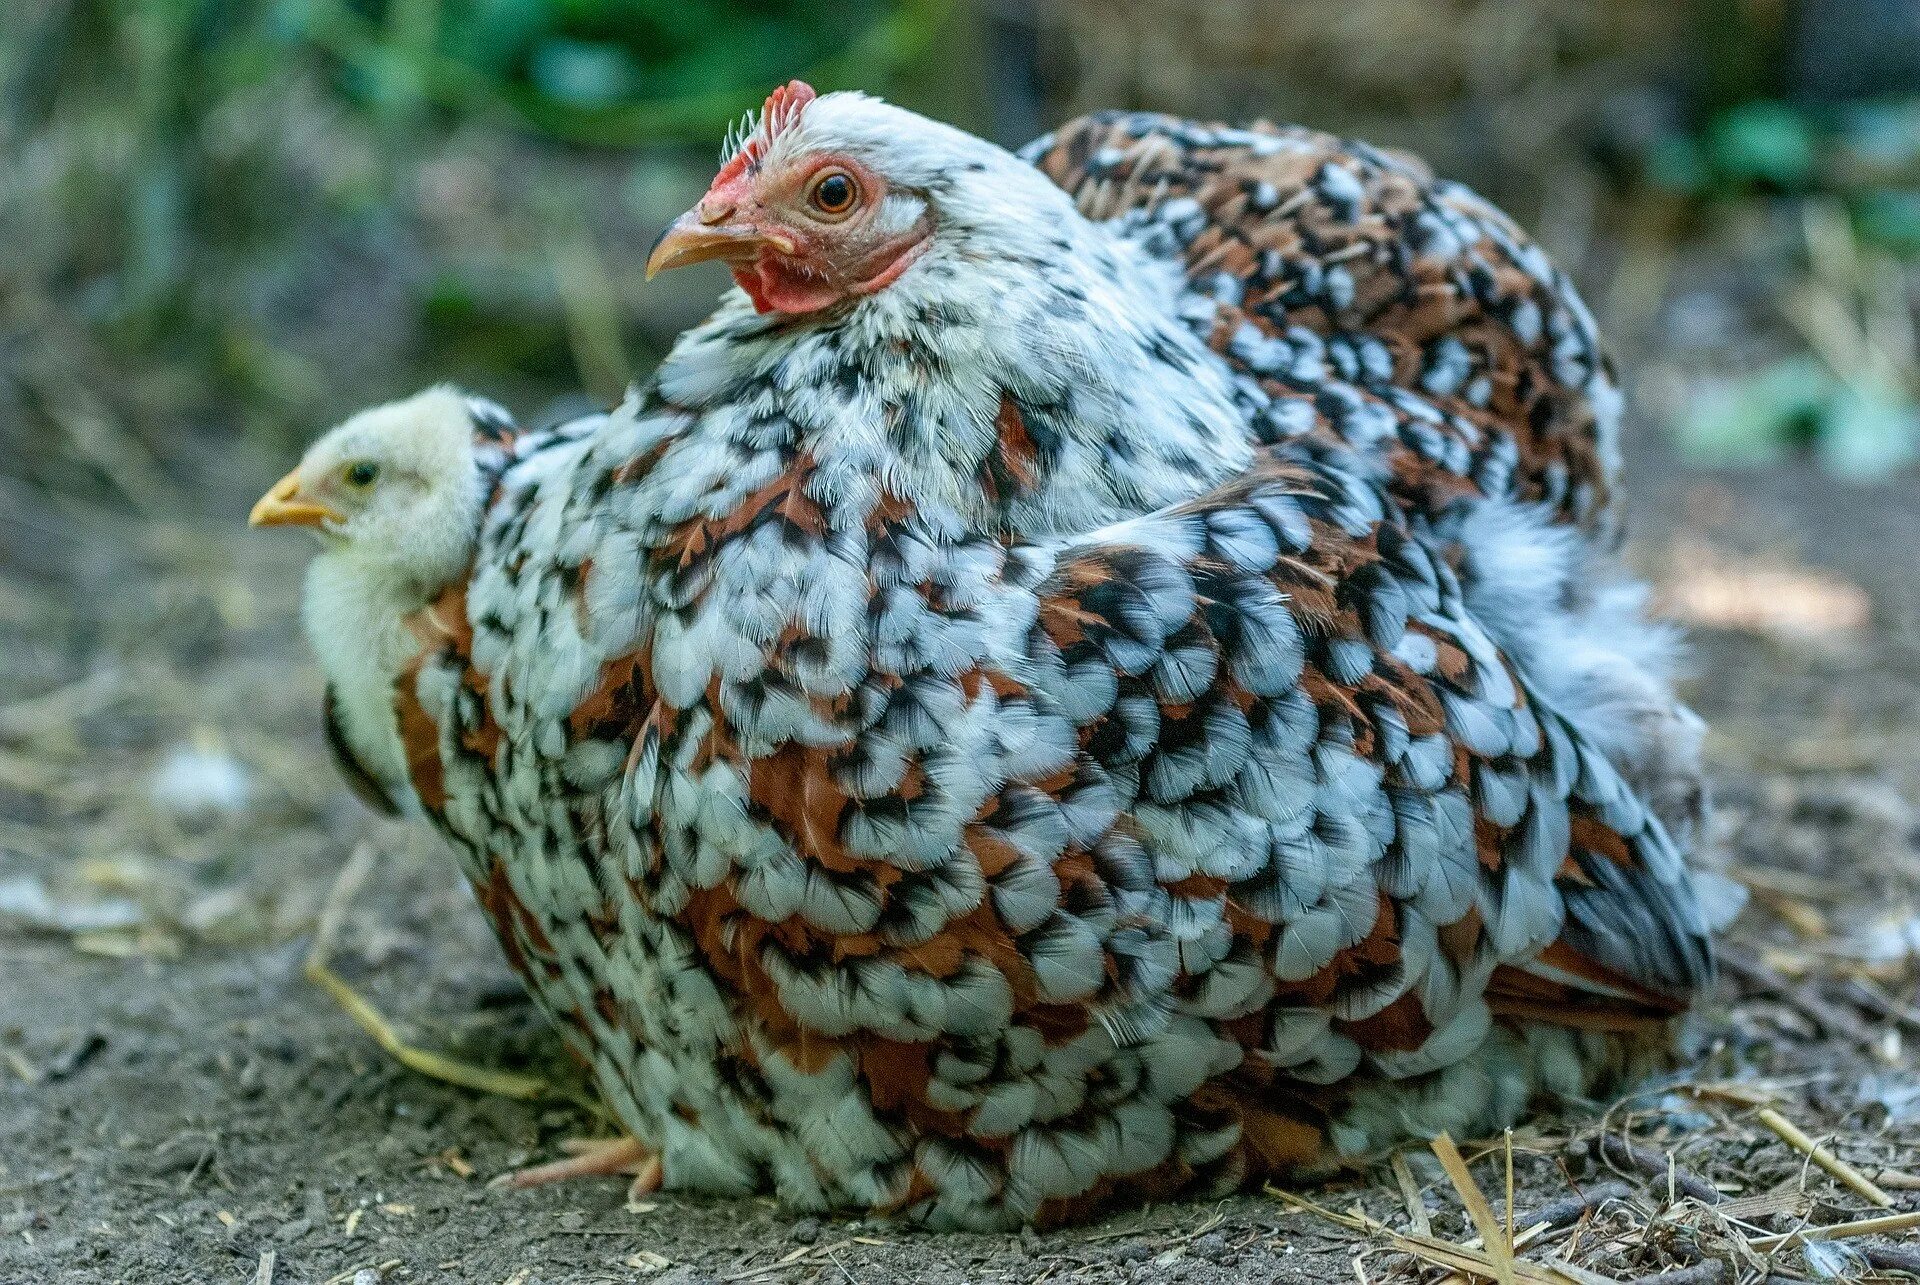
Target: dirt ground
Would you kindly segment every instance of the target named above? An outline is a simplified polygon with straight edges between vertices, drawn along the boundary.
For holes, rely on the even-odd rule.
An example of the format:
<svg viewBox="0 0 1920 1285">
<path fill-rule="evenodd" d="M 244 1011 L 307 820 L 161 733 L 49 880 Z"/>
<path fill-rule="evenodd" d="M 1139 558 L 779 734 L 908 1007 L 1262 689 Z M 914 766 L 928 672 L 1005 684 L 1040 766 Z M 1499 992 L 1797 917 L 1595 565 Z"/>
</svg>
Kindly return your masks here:
<svg viewBox="0 0 1920 1285">
<path fill-rule="evenodd" d="M 1352 1229 L 1267 1195 L 1133 1212 L 1092 1227 L 1039 1235 L 955 1236 L 783 1215 L 769 1204 L 660 1197 L 630 1210 L 618 1182 L 579 1182 L 525 1192 L 489 1189 L 486 1179 L 603 1127 L 564 1094 L 525 1103 L 449 1087 L 395 1065 L 301 972 L 322 899 L 356 844 L 371 844 L 381 860 L 346 915 L 334 962 L 423 1045 L 573 1083 L 434 838 L 369 817 L 332 775 L 319 735 L 316 676 L 296 636 L 296 585 L 303 547 L 241 525 L 248 501 L 286 462 L 242 455 L 219 461 L 203 494 L 164 494 L 140 520 L 0 484 L 0 1281 L 246 1282 L 724 1282 L 1406 1280 L 1419 1268 L 1377 1229 Z M 1734 931 L 1726 979 L 1701 1014 L 1702 1053 L 1681 1078 L 1614 1108 L 1606 1126 L 1644 1151 L 1594 1153 L 1600 1109 L 1550 1113 L 1514 1140 L 1523 1212 L 1618 1178 L 1628 1184 L 1578 1226 L 1548 1231 L 1541 1243 L 1604 1281 L 1678 1270 L 1673 1282 L 1862 1278 L 1920 1263 L 1897 1236 L 1770 1251 L 1756 1237 L 1884 1213 L 1780 1140 L 1741 1093 L 1766 1101 L 1884 1189 L 1894 1212 L 1920 1210 L 1920 1013 L 1913 1004 L 1920 967 L 1920 509 L 1909 482 L 1853 489 L 1797 467 L 1750 474 L 1686 473 L 1650 441 L 1635 444 L 1633 557 L 1682 613 L 1719 624 L 1699 631 L 1692 697 L 1707 718 L 1722 815 L 1714 843 L 1754 899 Z M 1414 1218 L 1404 1187 L 1385 1165 L 1306 1196 L 1337 1212 L 1359 1205 L 1397 1231 Z M 1474 1236 L 1439 1165 L 1422 1151 L 1403 1168 L 1439 1238 Z M 1475 1164 L 1476 1178 L 1499 1200 L 1499 1155 Z M 1690 1174 L 1720 1189 L 1685 1197 Z"/>
</svg>

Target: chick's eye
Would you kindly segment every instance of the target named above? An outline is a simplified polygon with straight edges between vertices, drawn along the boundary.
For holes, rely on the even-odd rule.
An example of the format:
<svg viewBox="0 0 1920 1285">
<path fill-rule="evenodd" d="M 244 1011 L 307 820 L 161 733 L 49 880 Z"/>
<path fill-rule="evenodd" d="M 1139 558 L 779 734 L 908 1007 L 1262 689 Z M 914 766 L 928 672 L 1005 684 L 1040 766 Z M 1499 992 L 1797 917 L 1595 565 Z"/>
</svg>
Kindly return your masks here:
<svg viewBox="0 0 1920 1285">
<path fill-rule="evenodd" d="M 347 465 L 343 472 L 344 481 L 351 487 L 361 489 L 371 486 L 379 476 L 379 465 L 366 461 L 361 461 Z"/>
<path fill-rule="evenodd" d="M 830 170 L 818 178 L 812 186 L 810 200 L 815 209 L 824 214 L 839 215 L 847 213 L 853 206 L 858 196 L 858 188 L 851 176 L 842 171 Z"/>
</svg>

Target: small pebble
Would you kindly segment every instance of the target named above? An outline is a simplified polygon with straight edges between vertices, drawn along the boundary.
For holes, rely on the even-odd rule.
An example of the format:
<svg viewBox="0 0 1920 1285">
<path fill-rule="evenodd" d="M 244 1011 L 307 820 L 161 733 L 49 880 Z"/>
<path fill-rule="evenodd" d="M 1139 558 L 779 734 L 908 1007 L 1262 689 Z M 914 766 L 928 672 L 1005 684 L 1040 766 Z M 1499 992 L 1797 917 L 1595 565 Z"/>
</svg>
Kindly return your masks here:
<svg viewBox="0 0 1920 1285">
<path fill-rule="evenodd" d="M 820 1222 L 816 1218 L 807 1217 L 795 1223 L 790 1232 L 791 1239 L 800 1244 L 809 1245 L 816 1243 L 820 1237 L 822 1229 Z"/>
<path fill-rule="evenodd" d="M 181 744 L 173 748 L 151 778 L 149 789 L 153 802 L 182 819 L 203 818 L 212 815 L 238 813 L 246 808 L 253 794 L 252 775 L 247 767 L 217 747 Z"/>
</svg>

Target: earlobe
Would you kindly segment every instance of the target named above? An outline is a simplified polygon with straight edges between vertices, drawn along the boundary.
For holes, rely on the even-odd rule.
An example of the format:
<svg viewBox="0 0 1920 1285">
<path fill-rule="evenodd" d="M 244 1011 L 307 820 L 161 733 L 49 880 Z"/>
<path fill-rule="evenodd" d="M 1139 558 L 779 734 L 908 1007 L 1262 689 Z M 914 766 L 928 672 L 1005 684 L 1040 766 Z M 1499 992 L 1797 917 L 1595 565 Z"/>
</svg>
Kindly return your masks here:
<svg viewBox="0 0 1920 1285">
<path fill-rule="evenodd" d="M 856 288 L 856 292 L 862 294 L 872 294 L 890 285 L 920 258 L 929 246 L 929 239 L 923 237 L 909 246 L 878 274 Z"/>
<path fill-rule="evenodd" d="M 762 260 L 750 266 L 734 267 L 733 274 L 735 281 L 747 295 L 758 314 L 776 313 L 799 315 L 817 312 L 838 302 L 849 293 L 821 278 L 797 269 L 795 264 L 763 256 Z"/>
</svg>

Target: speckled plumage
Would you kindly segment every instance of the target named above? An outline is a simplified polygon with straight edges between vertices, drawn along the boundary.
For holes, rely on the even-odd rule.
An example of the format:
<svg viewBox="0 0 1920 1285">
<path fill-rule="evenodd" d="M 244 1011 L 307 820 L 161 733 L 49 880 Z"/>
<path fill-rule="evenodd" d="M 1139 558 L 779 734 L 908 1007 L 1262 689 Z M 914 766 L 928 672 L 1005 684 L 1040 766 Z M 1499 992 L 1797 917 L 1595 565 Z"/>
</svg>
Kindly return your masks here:
<svg viewBox="0 0 1920 1285">
<path fill-rule="evenodd" d="M 1033 142 L 1021 153 L 1074 196 L 1079 210 L 1180 265 L 1195 289 L 1183 315 L 1239 373 L 1268 394 L 1325 384 L 1329 414 L 1317 421 L 1282 408 L 1249 417 L 1261 440 L 1279 442 L 1328 431 L 1359 451 L 1385 453 L 1396 494 L 1417 512 L 1438 516 L 1463 497 L 1496 496 L 1541 506 L 1605 543 L 1617 539 L 1620 396 L 1590 313 L 1566 277 L 1505 214 L 1459 184 L 1437 179 L 1418 160 L 1303 128 L 1268 124 L 1222 126 L 1145 113 L 1097 113 Z"/>
<path fill-rule="evenodd" d="M 1336 441 L 1379 469 L 1414 538 L 1456 567 L 1469 605 L 1501 647 L 1525 658 L 1534 679 L 1587 728 L 1677 836 L 1690 843 L 1702 826 L 1708 801 L 1701 752 L 1705 726 L 1674 694 L 1678 639 L 1645 615 L 1646 593 L 1612 559 L 1624 525 L 1619 482 L 1621 397 L 1591 313 L 1565 274 L 1505 214 L 1463 186 L 1435 177 L 1418 159 L 1295 126 L 1210 124 L 1148 113 L 1101 112 L 1075 121 L 1023 148 L 1021 154 L 1073 195 L 1078 209 L 1183 274 L 1178 314 L 1236 375 L 1236 397 L 1253 436 L 1290 458 Z"/>
<path fill-rule="evenodd" d="M 1416 1134 L 1498 1128 L 1542 1091 L 1580 1094 L 1658 1050 L 1711 960 L 1681 851 L 1557 685 L 1492 637 L 1446 551 L 1443 506 L 1414 495 L 1375 439 L 1464 441 L 1436 403 L 1322 351 L 1309 388 L 1256 382 L 1210 349 L 1182 275 L 1131 238 L 1082 219 L 1059 191 L 993 148 L 857 97 L 830 95 L 798 112 L 791 139 L 873 150 L 929 125 L 907 168 L 952 229 L 891 287 L 822 318 L 757 317 L 737 292 L 679 344 L 650 383 L 604 417 L 516 440 L 487 509 L 470 575 L 412 621 L 423 647 L 395 691 L 413 791 L 457 849 L 514 965 L 674 1188 L 773 1192 L 792 1208 L 883 1210 L 942 1226 L 986 1227 L 1071 1217 L 1109 1201 L 1224 1190 L 1262 1176 L 1304 1175 Z M 1609 487 L 1493 482 L 1472 457 L 1454 472 L 1487 494 L 1560 504 L 1571 521 L 1603 526 Z M 1575 609 L 1542 601 L 1541 636 L 1581 628 Z M 1248 404 L 1299 431 L 1248 432 Z"/>
</svg>

